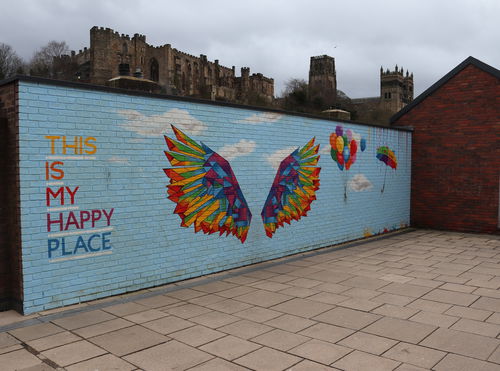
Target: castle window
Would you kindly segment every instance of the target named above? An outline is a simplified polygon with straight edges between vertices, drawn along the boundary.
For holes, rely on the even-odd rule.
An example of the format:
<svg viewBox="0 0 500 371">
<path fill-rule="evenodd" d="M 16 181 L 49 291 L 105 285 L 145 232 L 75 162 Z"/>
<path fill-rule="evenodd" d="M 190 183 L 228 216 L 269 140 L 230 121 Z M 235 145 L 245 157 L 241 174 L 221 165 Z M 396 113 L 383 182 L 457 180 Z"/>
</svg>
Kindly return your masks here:
<svg viewBox="0 0 500 371">
<path fill-rule="evenodd" d="M 158 82 L 159 80 L 159 66 L 158 61 L 154 58 L 153 57 L 150 61 L 150 80 Z"/>
</svg>

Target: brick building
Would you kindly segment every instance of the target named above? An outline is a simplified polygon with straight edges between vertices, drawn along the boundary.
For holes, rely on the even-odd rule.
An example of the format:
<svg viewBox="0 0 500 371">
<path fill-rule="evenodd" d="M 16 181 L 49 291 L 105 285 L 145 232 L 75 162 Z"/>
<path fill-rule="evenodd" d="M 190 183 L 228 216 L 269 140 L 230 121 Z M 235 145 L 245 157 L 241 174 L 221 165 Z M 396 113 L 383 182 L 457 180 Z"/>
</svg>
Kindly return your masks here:
<svg viewBox="0 0 500 371">
<path fill-rule="evenodd" d="M 409 126 L 414 127 L 412 165 L 412 179 L 411 217 L 413 226 L 450 230 L 498 233 L 500 220 L 499 213 L 500 125 L 500 71 L 470 56 L 391 118 L 391 125 L 396 126 Z"/>
<path fill-rule="evenodd" d="M 147 43 L 144 35 L 136 34 L 132 37 L 116 32 L 112 29 L 94 26 L 90 30 L 90 47 L 57 60 L 55 65 L 68 66 L 74 66 L 77 71 L 73 70 L 67 78 L 94 84 L 104 85 L 111 79 L 123 74 L 138 72 L 141 77 L 158 83 L 165 93 L 186 96 L 193 96 L 225 101 L 245 103 L 272 102 L 274 94 L 274 80 L 259 73 L 250 74 L 250 69 L 246 67 L 241 68 L 241 77 L 236 77 L 235 67 L 230 68 L 220 65 L 218 59 L 213 62 L 208 60 L 206 55 L 194 56 L 175 49 L 169 44 L 156 47 Z"/>
</svg>

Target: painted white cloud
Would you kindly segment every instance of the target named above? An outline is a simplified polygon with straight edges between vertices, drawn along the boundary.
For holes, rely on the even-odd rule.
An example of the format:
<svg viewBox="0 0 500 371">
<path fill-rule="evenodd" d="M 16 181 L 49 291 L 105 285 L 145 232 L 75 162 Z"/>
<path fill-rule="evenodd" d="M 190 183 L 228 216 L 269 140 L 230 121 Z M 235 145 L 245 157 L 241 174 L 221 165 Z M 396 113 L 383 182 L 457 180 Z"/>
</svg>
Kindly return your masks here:
<svg viewBox="0 0 500 371">
<path fill-rule="evenodd" d="M 268 156 L 264 156 L 267 162 L 276 170 L 280 167 L 279 166 L 283 159 L 290 155 L 291 153 L 297 149 L 297 147 L 288 147 L 276 151 Z"/>
<path fill-rule="evenodd" d="M 121 164 L 130 164 L 129 159 L 124 157 L 115 156 L 111 156 L 107 161 L 109 162 Z"/>
<path fill-rule="evenodd" d="M 241 120 L 235 121 L 236 123 L 257 124 L 269 123 L 273 123 L 279 120 L 284 116 L 281 114 L 269 112 L 263 112 L 261 113 L 257 113 L 250 116 L 246 118 Z"/>
<path fill-rule="evenodd" d="M 321 155 L 330 155 L 331 151 L 331 148 L 330 144 L 326 144 L 328 145 L 321 145 L 318 153 Z"/>
<path fill-rule="evenodd" d="M 373 184 L 366 178 L 364 174 L 357 174 L 351 178 L 348 183 L 348 185 L 349 189 L 356 192 L 367 191 L 373 188 Z"/>
<path fill-rule="evenodd" d="M 217 153 L 223 157 L 227 160 L 231 160 L 238 157 L 245 156 L 253 152 L 256 146 L 256 142 L 250 140 L 242 139 L 237 143 L 230 145 L 226 145 L 218 150 Z"/>
<path fill-rule="evenodd" d="M 121 124 L 122 127 L 127 130 L 132 131 L 142 136 L 155 136 L 165 134 L 170 131 L 170 125 L 172 124 L 181 130 L 193 135 L 201 134 L 206 128 L 206 124 L 190 115 L 188 111 L 175 108 L 161 114 L 153 115 L 145 115 L 135 110 L 121 110 L 117 112 L 128 120 Z"/>
</svg>

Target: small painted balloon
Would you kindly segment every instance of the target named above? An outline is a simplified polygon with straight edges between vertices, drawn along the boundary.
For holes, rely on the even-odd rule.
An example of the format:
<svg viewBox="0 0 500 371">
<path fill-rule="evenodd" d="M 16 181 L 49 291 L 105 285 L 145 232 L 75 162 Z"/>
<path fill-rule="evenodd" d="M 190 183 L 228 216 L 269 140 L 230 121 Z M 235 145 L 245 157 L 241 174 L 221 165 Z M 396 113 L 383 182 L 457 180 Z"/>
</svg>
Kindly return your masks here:
<svg viewBox="0 0 500 371">
<path fill-rule="evenodd" d="M 334 148 L 332 148 L 330 152 L 332 159 L 336 162 L 338 162 L 337 157 L 337 150 Z"/>
<path fill-rule="evenodd" d="M 342 126 L 336 126 L 336 135 L 338 136 L 342 136 L 343 134 L 343 130 Z"/>
<path fill-rule="evenodd" d="M 344 140 L 342 136 L 338 136 L 336 140 L 336 147 L 338 152 L 342 153 L 344 146 Z"/>
<path fill-rule="evenodd" d="M 352 141 L 351 139 L 350 146 L 350 152 L 351 156 L 354 156 L 357 152 L 357 142 L 353 139 Z"/>
<path fill-rule="evenodd" d="M 351 129 L 347 129 L 346 134 L 347 138 L 349 142 L 352 140 L 352 133 Z"/>
<path fill-rule="evenodd" d="M 342 152 L 337 152 L 337 160 L 338 164 L 343 165 L 344 165 L 344 158 L 342 154 Z"/>
<path fill-rule="evenodd" d="M 366 140 L 367 139 L 363 138 L 361 140 L 361 151 L 363 152 L 366 148 Z"/>
<path fill-rule="evenodd" d="M 349 160 L 350 156 L 350 152 L 348 147 L 346 147 L 348 146 L 344 147 L 343 155 L 344 161 L 345 164 L 346 162 L 346 165 Z"/>
<path fill-rule="evenodd" d="M 330 136 L 330 144 L 332 148 L 336 148 L 336 140 L 337 136 L 336 133 L 331 133 Z"/>
</svg>

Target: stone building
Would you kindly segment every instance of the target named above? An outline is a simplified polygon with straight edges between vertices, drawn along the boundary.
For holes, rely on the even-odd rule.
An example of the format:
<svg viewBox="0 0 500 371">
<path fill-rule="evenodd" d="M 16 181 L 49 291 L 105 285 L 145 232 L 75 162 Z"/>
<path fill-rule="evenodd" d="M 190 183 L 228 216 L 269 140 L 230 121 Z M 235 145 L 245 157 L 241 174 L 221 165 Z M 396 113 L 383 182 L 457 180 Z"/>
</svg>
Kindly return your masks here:
<svg viewBox="0 0 500 371">
<path fill-rule="evenodd" d="M 384 70 L 381 66 L 380 73 L 380 96 L 374 97 L 355 98 L 351 100 L 356 120 L 375 123 L 382 125 L 389 125 L 389 118 L 394 114 L 413 101 L 414 90 L 413 77 L 407 70 L 405 75 L 403 68 L 399 68 L 396 64 L 394 71 Z"/>
<path fill-rule="evenodd" d="M 384 72 L 383 68 L 380 69 L 380 105 L 383 110 L 387 110 L 393 113 L 396 113 L 413 100 L 413 73 L 410 75 L 407 69 L 405 76 L 403 68 L 398 70 L 397 64 L 394 71 L 389 71 L 389 68 Z"/>
<path fill-rule="evenodd" d="M 70 65 L 77 66 L 77 72 L 73 74 L 73 79 L 94 84 L 105 85 L 109 80 L 130 72 L 159 84 L 165 93 L 186 96 L 192 96 L 225 101 L 245 103 L 271 103 L 274 95 L 274 80 L 259 73 L 251 75 L 248 67 L 241 68 L 241 76 L 236 78 L 235 67 L 229 68 L 221 65 L 217 59 L 213 62 L 208 60 L 206 55 L 195 56 L 180 51 L 174 48 L 169 44 L 157 47 L 148 44 L 144 35 L 136 34 L 132 37 L 116 32 L 111 28 L 96 27 L 90 28 L 90 47 L 79 51 L 79 53 L 72 52 L 70 56 L 64 56 L 58 62 L 66 66 Z"/>
<path fill-rule="evenodd" d="M 310 101 L 321 107 L 328 108 L 335 106 L 337 89 L 335 63 L 335 58 L 325 55 L 320 56 L 314 56 L 310 58 L 309 81 L 308 86 Z"/>
</svg>

